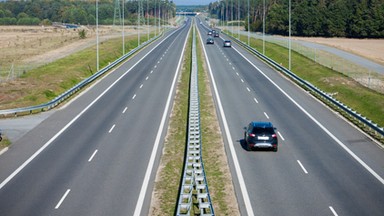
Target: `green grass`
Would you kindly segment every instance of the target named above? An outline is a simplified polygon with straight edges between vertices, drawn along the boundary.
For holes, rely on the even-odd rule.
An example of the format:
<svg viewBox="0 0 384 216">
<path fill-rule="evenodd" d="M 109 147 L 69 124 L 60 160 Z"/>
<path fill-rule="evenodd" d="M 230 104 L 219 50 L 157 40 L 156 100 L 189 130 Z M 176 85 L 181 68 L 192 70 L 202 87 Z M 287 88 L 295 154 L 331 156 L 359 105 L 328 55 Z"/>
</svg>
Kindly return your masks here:
<svg viewBox="0 0 384 216">
<path fill-rule="evenodd" d="M 96 65 L 96 44 L 94 46 L 80 51 L 53 62 L 31 70 L 21 76 L 19 80 L 25 84 L 16 89 L 13 87 L 9 89 L 9 93 L 16 92 L 19 96 L 14 100 L 2 103 L 2 109 L 38 105 L 49 101 L 71 88 L 86 78 L 97 72 Z M 122 41 L 121 37 L 116 39 L 110 39 L 99 44 L 99 59 L 100 69 L 106 66 L 121 56 L 122 56 Z M 125 51 L 128 52 L 137 46 L 137 36 L 130 36 L 125 38 Z"/>
<path fill-rule="evenodd" d="M 292 51 L 291 54 L 292 61 L 291 62 L 291 71 L 303 79 L 308 81 L 319 88 L 328 93 L 334 94 L 332 96 L 349 107 L 376 123 L 382 127 L 384 126 L 384 95 L 363 86 L 353 79 L 341 73 L 318 64 L 312 60 L 296 52 Z M 288 69 L 288 61 L 289 57 L 288 50 L 285 48 L 272 43 L 266 42 L 265 51 L 265 55 L 272 59 Z M 251 46 L 255 48 L 260 52 L 262 52 L 262 40 L 251 38 L 250 42 Z M 241 36 L 243 41 L 247 40 L 246 36 Z"/>
</svg>

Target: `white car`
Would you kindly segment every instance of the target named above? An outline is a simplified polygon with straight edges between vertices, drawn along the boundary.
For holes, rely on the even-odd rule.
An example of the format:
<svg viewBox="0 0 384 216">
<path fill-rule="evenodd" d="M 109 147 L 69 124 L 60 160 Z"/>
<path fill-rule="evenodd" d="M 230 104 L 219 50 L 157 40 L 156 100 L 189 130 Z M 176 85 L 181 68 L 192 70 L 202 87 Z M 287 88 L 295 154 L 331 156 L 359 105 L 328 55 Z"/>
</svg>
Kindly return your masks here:
<svg viewBox="0 0 384 216">
<path fill-rule="evenodd" d="M 231 47 L 231 41 L 229 40 L 225 40 L 223 44 L 223 47 Z"/>
</svg>

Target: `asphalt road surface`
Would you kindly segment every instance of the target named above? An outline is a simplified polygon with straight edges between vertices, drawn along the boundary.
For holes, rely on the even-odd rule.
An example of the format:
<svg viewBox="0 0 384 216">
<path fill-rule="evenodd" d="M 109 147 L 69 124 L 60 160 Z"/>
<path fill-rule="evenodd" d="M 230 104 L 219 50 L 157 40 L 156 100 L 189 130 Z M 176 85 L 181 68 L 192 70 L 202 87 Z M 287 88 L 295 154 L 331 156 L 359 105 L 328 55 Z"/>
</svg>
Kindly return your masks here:
<svg viewBox="0 0 384 216">
<path fill-rule="evenodd" d="M 55 112 L 15 142 L 0 158 L 0 215 L 143 215 L 148 214 L 154 176 L 161 152 L 163 139 L 166 131 L 169 113 L 175 91 L 175 87 L 186 40 L 190 27 L 190 22 L 170 32 L 158 41 L 143 50 L 63 108 Z"/>
<path fill-rule="evenodd" d="M 384 163 L 384 155 L 381 148 L 342 118 L 277 72 L 254 57 L 235 44 L 230 48 L 223 48 L 224 35 L 215 39 L 215 45 L 204 44 L 207 37 L 207 28 L 199 25 L 200 32 L 205 49 L 221 125 L 229 160 L 234 183 L 242 215 L 271 215 L 275 216 L 320 215 L 382 215 L 384 211 L 384 171 L 382 167 Z M 279 146 L 278 152 L 266 151 L 246 151 L 244 147 L 244 128 L 251 121 L 271 121 L 278 130 Z"/>
</svg>

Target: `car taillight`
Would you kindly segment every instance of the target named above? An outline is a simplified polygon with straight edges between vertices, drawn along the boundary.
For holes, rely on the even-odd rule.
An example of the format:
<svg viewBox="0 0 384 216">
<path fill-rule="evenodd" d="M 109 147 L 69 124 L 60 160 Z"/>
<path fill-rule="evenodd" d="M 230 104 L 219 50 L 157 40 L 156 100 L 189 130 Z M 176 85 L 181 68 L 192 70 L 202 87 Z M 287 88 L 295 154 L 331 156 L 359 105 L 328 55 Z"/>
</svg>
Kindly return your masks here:
<svg viewBox="0 0 384 216">
<path fill-rule="evenodd" d="M 277 135 L 276 134 L 272 134 L 272 138 L 277 138 Z"/>
<path fill-rule="evenodd" d="M 255 134 L 249 134 L 249 136 L 254 137 L 255 137 Z"/>
</svg>

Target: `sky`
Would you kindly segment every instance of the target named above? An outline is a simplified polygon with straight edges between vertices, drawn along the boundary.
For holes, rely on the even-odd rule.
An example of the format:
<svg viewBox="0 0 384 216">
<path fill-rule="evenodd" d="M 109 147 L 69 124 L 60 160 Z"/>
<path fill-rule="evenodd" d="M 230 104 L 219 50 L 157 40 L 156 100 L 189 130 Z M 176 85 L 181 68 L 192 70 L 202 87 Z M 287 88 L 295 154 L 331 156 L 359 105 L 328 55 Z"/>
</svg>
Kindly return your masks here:
<svg viewBox="0 0 384 216">
<path fill-rule="evenodd" d="M 207 5 L 211 2 L 217 1 L 215 0 L 173 0 L 173 2 L 177 5 Z"/>
</svg>

